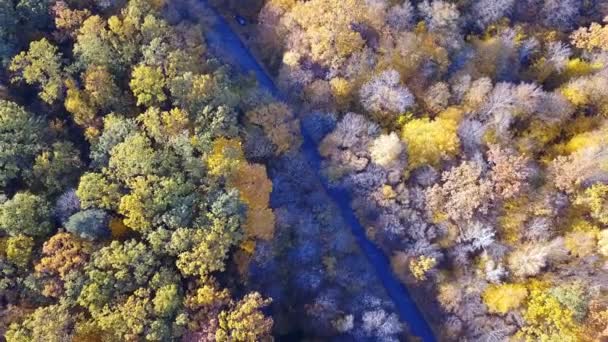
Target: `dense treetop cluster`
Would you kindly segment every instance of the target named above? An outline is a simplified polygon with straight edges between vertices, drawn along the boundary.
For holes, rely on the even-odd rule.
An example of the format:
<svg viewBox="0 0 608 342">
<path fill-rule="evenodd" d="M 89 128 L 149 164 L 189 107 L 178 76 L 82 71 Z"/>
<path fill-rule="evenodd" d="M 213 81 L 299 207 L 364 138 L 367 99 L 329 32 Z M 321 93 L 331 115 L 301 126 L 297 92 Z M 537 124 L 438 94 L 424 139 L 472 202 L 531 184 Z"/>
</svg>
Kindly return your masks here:
<svg viewBox="0 0 608 342">
<path fill-rule="evenodd" d="M 254 46 L 296 108 L 306 132 L 319 143 L 326 179 L 333 185 L 350 190 L 352 205 L 368 234 L 391 259 L 395 273 L 411 288 L 441 340 L 500 341 L 508 339 L 527 341 L 596 341 L 608 336 L 607 244 L 608 240 L 608 145 L 606 140 L 608 107 L 608 8 L 606 1 L 550 0 L 413 1 L 364 0 L 267 0 L 259 7 Z"/>
<path fill-rule="evenodd" d="M 274 321 L 262 311 L 272 300 L 242 286 L 232 285 L 220 277 L 239 279 L 238 272 L 226 270 L 248 262 L 258 240 L 272 240 L 275 217 L 268 204 L 272 186 L 264 165 L 248 161 L 244 153 L 245 123 L 239 122 L 238 111 L 260 112 L 246 125 L 258 125 L 270 131 L 267 156 L 285 152 L 297 144 L 296 137 L 268 128 L 273 125 L 293 126 L 287 112 L 270 117 L 271 98 L 259 93 L 252 83 L 232 73 L 208 52 L 198 22 L 179 18 L 177 5 L 156 1 L 23 1 L 1 0 L 0 19 L 3 94 L 0 103 L 0 282 L 1 331 L 7 341 L 166 341 L 182 339 L 196 341 L 256 341 L 269 339 Z M 241 255 L 239 263 L 228 259 L 235 253 Z"/>
</svg>

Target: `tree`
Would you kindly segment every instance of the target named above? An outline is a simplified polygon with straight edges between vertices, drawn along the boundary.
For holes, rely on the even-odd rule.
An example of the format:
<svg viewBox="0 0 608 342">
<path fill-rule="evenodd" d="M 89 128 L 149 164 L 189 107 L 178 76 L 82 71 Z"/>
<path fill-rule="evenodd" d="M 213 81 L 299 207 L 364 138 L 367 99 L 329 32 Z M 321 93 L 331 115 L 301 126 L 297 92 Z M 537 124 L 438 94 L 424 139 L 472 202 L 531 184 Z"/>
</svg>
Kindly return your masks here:
<svg viewBox="0 0 608 342">
<path fill-rule="evenodd" d="M 254 124 L 261 126 L 267 136 L 277 147 L 277 153 L 283 153 L 299 146 L 299 122 L 294 118 L 293 114 L 287 105 L 282 103 L 273 103 L 258 107 L 246 113 L 248 119 Z"/>
<path fill-rule="evenodd" d="M 9 261 L 21 268 L 26 268 L 30 261 L 32 255 L 32 251 L 34 246 L 34 242 L 32 238 L 24 235 L 11 236 L 7 241 L 6 252 L 6 256 Z"/>
<path fill-rule="evenodd" d="M 45 199 L 33 194 L 25 192 L 19 192 L 11 199 L 0 205 L 0 228 L 12 236 L 23 234 L 32 237 L 42 237 L 50 233 L 53 227 L 50 220 L 51 211 L 48 204 Z"/>
<path fill-rule="evenodd" d="M 14 4 L 12 1 L 0 1 L 0 64 L 5 67 L 10 62 L 10 58 L 14 55 L 15 46 L 17 42 L 17 37 L 16 37 L 18 25 L 18 18 L 15 11 Z"/>
<path fill-rule="evenodd" d="M 248 236 L 269 240 L 272 238 L 274 232 L 275 216 L 269 207 L 270 195 L 272 191 L 272 182 L 267 178 L 266 169 L 263 165 L 255 164 L 242 163 L 238 168 L 234 175 L 229 180 L 229 186 L 238 189 L 242 200 L 248 207 L 245 225 L 245 230 Z"/>
<path fill-rule="evenodd" d="M 420 166 L 427 164 L 433 166 L 437 166 L 441 160 L 447 159 L 453 157 L 459 152 L 460 144 L 457 132 L 457 124 L 454 120 L 438 118 L 432 121 L 427 118 L 421 118 L 419 119 L 414 119 L 404 125 L 402 131 L 402 138 L 406 144 L 408 153 L 409 163 L 409 169 L 412 170 Z"/>
<path fill-rule="evenodd" d="M 515 1 L 513 0 L 483 0 L 475 3 L 473 10 L 475 12 L 477 24 L 484 29 L 488 25 L 493 23 L 497 21 L 503 17 L 508 16 L 513 8 Z"/>
<path fill-rule="evenodd" d="M 574 202 L 577 205 L 585 208 L 589 210 L 591 217 L 603 224 L 608 224 L 608 215 L 606 210 L 608 205 L 608 185 L 599 183 L 588 188 L 582 193 L 577 196 Z"/>
<path fill-rule="evenodd" d="M 104 239 L 110 237 L 110 231 L 108 226 L 109 222 L 108 214 L 102 210 L 96 209 L 90 209 L 88 210 L 81 211 L 71 216 L 65 224 L 66 230 L 83 239 L 91 240 Z"/>
<path fill-rule="evenodd" d="M 501 149 L 498 145 L 491 145 L 488 152 L 488 159 L 492 166 L 490 177 L 494 185 L 494 190 L 497 195 L 503 199 L 507 199 L 512 198 L 519 194 L 525 187 L 527 178 L 531 175 L 526 165 L 528 162 L 527 157 L 514 155 L 505 150 Z"/>
<path fill-rule="evenodd" d="M 165 92 L 164 93 L 165 79 L 161 70 L 157 68 L 153 68 L 145 65 L 139 65 L 134 68 L 132 75 L 132 78 L 129 84 L 134 95 L 137 99 L 137 105 L 150 106 L 161 104 L 163 102 L 167 99 Z"/>
<path fill-rule="evenodd" d="M 388 314 L 384 309 L 379 309 L 377 310 L 367 311 L 363 313 L 362 322 L 363 320 L 363 329 L 371 336 L 375 336 L 375 338 L 388 337 L 402 332 L 403 327 L 397 315 L 394 313 Z"/>
<path fill-rule="evenodd" d="M 51 342 L 60 342 L 71 339 L 72 333 L 72 327 L 77 317 L 70 313 L 67 306 L 62 304 L 58 304 L 38 308 L 32 313 L 26 317 L 22 323 L 15 323 L 11 325 L 5 336 L 8 342 L 48 341 Z"/>
<path fill-rule="evenodd" d="M 257 341 L 269 339 L 273 323 L 272 319 L 267 317 L 262 313 L 261 309 L 272 302 L 268 299 L 263 299 L 259 293 L 256 292 L 248 294 L 238 302 L 231 309 L 222 311 L 219 315 L 219 328 L 215 335 L 217 341 Z"/>
<path fill-rule="evenodd" d="M 574 319 L 575 319 L 579 322 L 583 320 L 587 313 L 589 302 L 588 290 L 582 282 L 576 281 L 555 287 L 550 290 L 551 295 L 557 299 L 563 306 L 571 311 Z"/>
<path fill-rule="evenodd" d="M 160 262 L 148 246 L 141 242 L 129 240 L 124 242 L 114 241 L 109 245 L 100 249 L 91 255 L 90 261 L 84 268 L 85 277 L 81 290 L 78 295 L 78 303 L 92 312 L 97 312 L 119 295 L 131 293 L 142 287 L 147 287 L 151 279 L 160 267 Z"/>
<path fill-rule="evenodd" d="M 114 71 L 121 70 L 123 66 L 114 49 L 110 41 L 111 34 L 107 29 L 106 21 L 98 15 L 94 15 L 87 18 L 79 28 L 74 46 L 74 53 L 85 66 L 89 66 L 106 67 Z"/>
<path fill-rule="evenodd" d="M 427 279 L 428 272 L 432 270 L 437 264 L 437 260 L 433 257 L 428 257 L 423 255 L 418 257 L 411 260 L 409 266 L 410 271 L 414 277 L 418 281 L 423 281 Z"/>
<path fill-rule="evenodd" d="M 124 141 L 125 139 L 137 130 L 137 126 L 134 120 L 125 118 L 115 114 L 111 114 L 104 117 L 103 122 L 103 133 L 93 141 L 90 154 L 94 168 L 100 169 L 102 166 L 106 166 L 109 160 L 111 150 L 117 145 Z"/>
<path fill-rule="evenodd" d="M 550 262 L 562 259 L 563 260 L 567 253 L 565 249 L 563 239 L 557 238 L 547 243 L 541 244 L 535 244 L 529 243 L 521 246 L 508 255 L 507 261 L 509 269 L 515 277 L 529 277 L 537 274 Z"/>
<path fill-rule="evenodd" d="M 157 152 L 153 148 L 149 139 L 141 133 L 137 133 L 127 137 L 124 141 L 116 145 L 110 152 L 109 167 L 112 173 L 119 179 L 126 182 L 130 179 L 140 175 L 154 174 L 158 165 Z"/>
<path fill-rule="evenodd" d="M 80 200 L 80 204 L 83 209 L 87 209 L 96 208 L 108 210 L 116 210 L 121 196 L 120 189 L 118 185 L 108 180 L 108 177 L 100 173 L 96 173 L 88 172 L 81 176 L 76 194 Z"/>
<path fill-rule="evenodd" d="M 84 75 L 84 86 L 85 90 L 89 96 L 90 100 L 96 107 L 108 109 L 113 107 L 120 103 L 121 92 L 116 84 L 113 76 L 106 67 L 98 66 L 92 66 L 87 69 Z"/>
<path fill-rule="evenodd" d="M 41 121 L 21 107 L 12 102 L 0 100 L 0 186 L 5 186 L 10 182 L 28 174 L 34 162 L 35 156 L 44 148 L 44 127 Z"/>
<path fill-rule="evenodd" d="M 120 199 L 119 212 L 125 216 L 124 224 L 136 231 L 144 233 L 148 232 L 155 227 L 162 225 L 172 229 L 191 226 L 193 220 L 196 216 L 196 209 L 198 202 L 198 194 L 194 185 L 180 178 L 160 177 L 152 175 L 146 177 L 140 176 L 133 179 L 127 184 L 132 191 Z"/>
<path fill-rule="evenodd" d="M 499 285 L 491 285 L 486 288 L 482 296 L 484 303 L 488 308 L 489 312 L 494 313 L 502 314 L 502 315 L 506 314 L 510 311 L 519 308 L 527 297 L 528 295 L 528 291 L 524 285 L 520 284 L 503 284 Z"/>
<path fill-rule="evenodd" d="M 523 315 L 526 323 L 517 334 L 518 337 L 525 339 L 525 341 L 553 341 L 557 340 L 567 342 L 572 342 L 579 341 L 578 335 L 579 329 L 574 322 L 571 311 L 561 306 L 558 300 L 545 291 L 535 288 L 530 291 L 529 300 Z"/>
<path fill-rule="evenodd" d="M 373 162 L 384 167 L 387 167 L 401 156 L 404 149 L 404 145 L 400 140 L 396 133 L 392 132 L 388 135 L 382 135 L 375 139 L 370 147 L 370 152 Z"/>
<path fill-rule="evenodd" d="M 51 193 L 57 193 L 68 187 L 72 186 L 76 183 L 83 165 L 79 155 L 79 151 L 74 147 L 72 143 L 66 142 L 58 142 L 53 144 L 49 150 L 43 152 L 36 157 L 30 182 L 34 184 L 41 184 Z"/>
<path fill-rule="evenodd" d="M 54 103 L 58 99 L 62 98 L 64 90 L 62 64 L 61 62 L 62 56 L 58 51 L 57 47 L 53 46 L 46 38 L 31 43 L 27 52 L 22 52 L 18 55 L 14 57 L 9 68 L 14 74 L 12 81 L 17 82 L 23 81 L 31 85 L 36 84 L 40 87 L 40 91 L 39 95 L 41 99 L 50 104 Z"/>
<path fill-rule="evenodd" d="M 465 220 L 470 220 L 477 213 L 487 213 L 493 197 L 492 184 L 488 180 L 481 178 L 482 171 L 481 167 L 473 162 L 462 162 L 460 165 L 442 173 L 442 185 L 437 184 L 426 190 L 427 208 L 431 216 L 437 218 L 446 217 L 454 221 Z"/>
<path fill-rule="evenodd" d="M 58 31 L 58 36 L 63 40 L 70 38 L 75 38 L 77 29 L 81 26 L 85 19 L 91 15 L 91 12 L 87 9 L 80 10 L 76 9 L 71 9 L 65 1 L 61 0 L 55 3 L 52 8 L 55 18 L 55 26 Z"/>
<path fill-rule="evenodd" d="M 244 153 L 243 153 L 240 140 L 234 139 L 228 139 L 220 137 L 214 141 L 212 150 L 206 161 L 209 172 L 211 175 L 220 176 L 224 175 L 224 176 L 233 174 L 244 160 Z"/>
<path fill-rule="evenodd" d="M 583 27 L 579 28 L 570 35 L 570 38 L 573 45 L 580 49 L 584 49 L 590 51 L 599 50 L 608 51 L 608 25 L 603 25 L 596 23 L 591 23 L 590 27 Z"/>
<path fill-rule="evenodd" d="M 396 70 L 392 69 L 383 72 L 373 78 L 362 86 L 359 94 L 362 105 L 367 111 L 380 117 L 392 117 L 392 115 L 404 113 L 410 107 L 414 104 L 414 97 L 407 88 L 401 85 L 399 73 Z"/>
<path fill-rule="evenodd" d="M 83 268 L 88 260 L 92 248 L 91 244 L 84 241 L 69 233 L 57 233 L 47 240 L 43 245 L 42 250 L 43 256 L 35 266 L 35 271 L 42 274 L 58 276 L 62 279 L 70 272 L 74 270 Z"/>
</svg>

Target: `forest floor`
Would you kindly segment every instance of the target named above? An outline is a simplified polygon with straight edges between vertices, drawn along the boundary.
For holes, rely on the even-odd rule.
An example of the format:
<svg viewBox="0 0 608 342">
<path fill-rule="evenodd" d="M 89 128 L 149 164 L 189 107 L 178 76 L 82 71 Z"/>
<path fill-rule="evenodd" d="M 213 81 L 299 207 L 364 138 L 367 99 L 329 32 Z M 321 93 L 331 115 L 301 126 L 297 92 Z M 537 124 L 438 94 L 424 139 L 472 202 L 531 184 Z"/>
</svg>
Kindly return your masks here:
<svg viewBox="0 0 608 342">
<path fill-rule="evenodd" d="M 350 226 L 359 246 L 375 270 L 389 297 L 394 303 L 401 318 L 408 326 L 411 333 L 419 337 L 426 342 L 436 341 L 432 330 L 406 288 L 397 278 L 392 271 L 389 260 L 379 248 L 367 238 L 364 229 L 356 217 L 350 205 L 350 196 L 346 191 L 328 187 L 319 174 L 321 159 L 316 145 L 303 130 L 303 143 L 300 152 L 305 156 L 327 193 L 339 209 L 346 224 Z M 253 73 L 261 87 L 265 88 L 269 92 L 277 99 L 286 100 L 264 68 L 257 60 L 234 31 L 229 23 L 205 0 L 201 0 L 204 7 L 208 9 L 208 17 L 211 30 L 206 31 L 206 39 L 211 49 L 234 67 L 245 73 Z"/>
</svg>

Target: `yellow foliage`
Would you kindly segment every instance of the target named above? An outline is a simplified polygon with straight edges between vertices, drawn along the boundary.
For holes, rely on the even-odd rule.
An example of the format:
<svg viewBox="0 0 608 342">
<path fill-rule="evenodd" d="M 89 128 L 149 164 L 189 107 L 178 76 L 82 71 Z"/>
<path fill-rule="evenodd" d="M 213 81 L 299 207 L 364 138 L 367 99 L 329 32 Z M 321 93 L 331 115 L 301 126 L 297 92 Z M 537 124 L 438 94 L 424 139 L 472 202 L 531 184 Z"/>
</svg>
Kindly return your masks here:
<svg viewBox="0 0 608 342">
<path fill-rule="evenodd" d="M 552 296 L 545 290 L 534 288 L 530 290 L 529 300 L 524 315 L 526 323 L 517 333 L 517 337 L 521 338 L 527 342 L 552 342 L 556 341 L 565 342 L 575 342 L 579 341 L 578 335 L 581 329 L 575 324 L 571 311 L 562 306 L 556 298 Z"/>
<path fill-rule="evenodd" d="M 574 106 L 583 106 L 589 103 L 590 99 L 582 90 L 575 87 L 571 85 L 567 85 L 561 89 L 561 92 L 567 100 L 568 99 Z"/>
<path fill-rule="evenodd" d="M 410 266 L 409 264 L 410 271 L 414 277 L 418 281 L 423 281 L 427 279 L 427 274 L 432 268 L 436 266 L 437 262 L 435 258 L 422 255 L 410 261 Z"/>
<path fill-rule="evenodd" d="M 432 121 L 427 118 L 413 119 L 404 125 L 402 131 L 402 138 L 405 142 L 407 146 L 409 159 L 409 169 L 411 170 L 426 164 L 437 166 L 442 159 L 447 159 L 454 156 L 459 152 L 460 142 L 457 133 L 458 122 L 451 120 L 439 118 Z"/>
<path fill-rule="evenodd" d="M 508 243 L 514 243 L 519 240 L 521 231 L 528 216 L 526 208 L 530 205 L 526 197 L 521 197 L 519 198 L 506 201 L 503 207 L 503 211 L 499 219 L 500 231 L 502 240 Z"/>
<path fill-rule="evenodd" d="M 570 78 L 571 77 L 575 77 L 584 76 L 596 71 L 603 67 L 601 63 L 592 63 L 584 61 L 579 58 L 575 58 L 569 60 L 566 65 L 564 72 L 566 77 Z"/>
<path fill-rule="evenodd" d="M 489 312 L 494 313 L 505 314 L 514 309 L 518 309 L 528 295 L 528 291 L 524 285 L 520 284 L 502 284 L 500 285 L 491 285 L 487 287 L 482 296 L 484 303 L 488 308 Z"/>
<path fill-rule="evenodd" d="M 210 175 L 227 177 L 237 170 L 239 166 L 245 159 L 241 144 L 241 142 L 237 139 L 229 139 L 222 137 L 220 137 L 213 142 L 213 146 L 211 154 L 208 156 L 206 160 Z"/>
<path fill-rule="evenodd" d="M 568 154 L 574 153 L 584 148 L 592 146 L 597 144 L 598 142 L 595 135 L 591 132 L 587 132 L 576 135 L 569 140 L 564 147 L 564 151 Z"/>
<path fill-rule="evenodd" d="M 438 114 L 438 117 L 442 119 L 455 121 L 456 122 L 460 122 L 464 115 L 464 111 L 460 107 L 452 106 L 445 109 L 445 110 Z"/>
<path fill-rule="evenodd" d="M 347 80 L 341 77 L 337 77 L 330 80 L 330 85 L 332 94 L 338 106 L 344 106 L 348 104 L 350 100 L 352 95 L 353 87 L 351 83 Z"/>
<path fill-rule="evenodd" d="M 581 206 L 589 210 L 591 217 L 603 224 L 608 224 L 608 185 L 604 184 L 596 184 L 586 189 L 582 194 L 577 196 L 574 202 L 575 205 Z"/>
<path fill-rule="evenodd" d="M 570 231 L 575 232 L 587 232 L 592 233 L 597 235 L 599 233 L 600 229 L 599 227 L 586 220 L 579 218 L 577 218 L 572 221 L 570 228 Z"/>
<path fill-rule="evenodd" d="M 546 145 L 556 139 L 561 132 L 562 126 L 557 123 L 549 123 L 543 120 L 533 120 L 517 142 L 517 147 L 520 152 L 524 154 L 531 154 L 537 151 L 544 149 Z"/>
<path fill-rule="evenodd" d="M 597 23 L 592 23 L 589 28 L 582 27 L 577 30 L 571 34 L 571 41 L 577 48 L 584 49 L 591 51 L 597 49 L 601 50 L 608 51 L 608 25 L 603 26 Z"/>
<path fill-rule="evenodd" d="M 574 231 L 566 234 L 565 239 L 565 247 L 569 250 L 571 254 L 577 257 L 585 257 L 595 252 L 596 248 L 597 234 L 593 232 Z"/>
</svg>

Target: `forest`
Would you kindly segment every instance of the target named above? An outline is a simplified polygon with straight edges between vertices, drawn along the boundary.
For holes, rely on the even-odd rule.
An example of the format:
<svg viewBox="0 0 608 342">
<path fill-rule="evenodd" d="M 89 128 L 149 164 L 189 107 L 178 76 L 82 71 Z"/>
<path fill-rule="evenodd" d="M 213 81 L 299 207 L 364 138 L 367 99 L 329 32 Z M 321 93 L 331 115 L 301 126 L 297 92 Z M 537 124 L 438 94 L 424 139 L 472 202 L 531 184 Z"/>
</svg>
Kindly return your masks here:
<svg viewBox="0 0 608 342">
<path fill-rule="evenodd" d="M 567 342 L 608 341 L 608 1 L 597 0 L 0 0 L 0 339 L 8 342 L 203 341 L 392 341 Z M 217 22 L 237 37 L 277 88 L 269 89 L 256 74 L 238 64 L 247 56 L 228 56 L 230 41 L 216 38 Z M 435 336 L 414 336 L 419 327 L 404 314 L 402 295 L 412 299 L 411 310 L 419 310 Z M 348 193 L 348 209 L 365 232 L 361 237 L 335 195 Z M 383 259 L 370 256 L 369 241 L 377 248 Z M 397 295 L 387 276 L 400 282 Z"/>
</svg>

